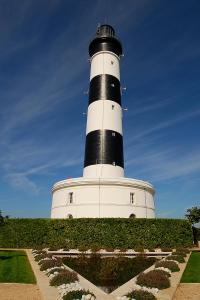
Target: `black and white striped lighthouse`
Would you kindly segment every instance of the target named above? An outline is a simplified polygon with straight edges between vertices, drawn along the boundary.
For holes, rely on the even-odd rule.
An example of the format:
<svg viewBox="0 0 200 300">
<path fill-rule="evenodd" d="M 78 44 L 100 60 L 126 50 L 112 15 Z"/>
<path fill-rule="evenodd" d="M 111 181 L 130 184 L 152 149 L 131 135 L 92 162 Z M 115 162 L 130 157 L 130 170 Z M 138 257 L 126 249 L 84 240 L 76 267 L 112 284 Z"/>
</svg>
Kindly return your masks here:
<svg viewBox="0 0 200 300">
<path fill-rule="evenodd" d="M 97 30 L 96 36 L 91 42 L 89 46 L 89 53 L 91 60 L 89 99 L 87 119 L 85 155 L 83 176 L 91 178 L 98 177 L 104 178 L 111 177 L 124 177 L 124 171 L 123 145 L 122 122 L 121 94 L 120 81 L 120 57 L 122 54 L 122 46 L 119 40 L 116 38 L 114 29 L 109 25 L 101 25 Z"/>
<path fill-rule="evenodd" d="M 122 124 L 121 90 L 120 85 L 120 58 L 122 54 L 122 45 L 115 35 L 114 29 L 109 25 L 101 25 L 98 29 L 95 37 L 91 42 L 89 46 L 89 52 L 91 64 L 90 77 L 89 100 L 87 115 L 85 154 L 83 177 L 65 179 L 55 183 L 52 189 L 53 196 L 51 214 L 51 218 L 127 218 L 131 217 L 142 218 L 155 218 L 154 195 L 155 191 L 153 186 L 148 182 L 131 178 L 124 177 L 123 141 Z"/>
</svg>

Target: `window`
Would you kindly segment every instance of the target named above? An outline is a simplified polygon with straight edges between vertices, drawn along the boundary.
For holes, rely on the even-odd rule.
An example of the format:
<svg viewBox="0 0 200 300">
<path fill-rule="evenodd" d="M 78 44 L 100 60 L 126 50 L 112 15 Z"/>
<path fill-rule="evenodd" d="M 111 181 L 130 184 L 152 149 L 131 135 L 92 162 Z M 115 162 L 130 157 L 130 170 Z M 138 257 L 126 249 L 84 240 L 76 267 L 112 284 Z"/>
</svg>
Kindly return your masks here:
<svg viewBox="0 0 200 300">
<path fill-rule="evenodd" d="M 73 219 L 73 218 L 72 214 L 68 214 L 67 216 L 69 219 Z"/>
<path fill-rule="evenodd" d="M 111 65 L 115 64 L 113 63 L 115 62 L 111 60 Z"/>
<path fill-rule="evenodd" d="M 130 214 L 129 218 L 136 218 L 136 215 L 134 214 Z"/>
<path fill-rule="evenodd" d="M 134 204 L 135 202 L 134 192 L 133 194 L 131 191 L 130 196 L 130 204 Z"/>
<path fill-rule="evenodd" d="M 115 132 L 112 132 L 112 136 L 115 136 Z"/>
<path fill-rule="evenodd" d="M 70 192 L 69 195 L 69 203 L 72 204 L 73 202 L 73 192 Z"/>
<path fill-rule="evenodd" d="M 112 110 L 114 110 L 114 105 L 112 105 Z"/>
<path fill-rule="evenodd" d="M 112 162 L 112 165 L 115 166 L 117 164 L 114 162 Z"/>
<path fill-rule="evenodd" d="M 110 84 L 112 85 L 110 86 L 115 87 L 115 84 L 113 83 Z"/>
</svg>

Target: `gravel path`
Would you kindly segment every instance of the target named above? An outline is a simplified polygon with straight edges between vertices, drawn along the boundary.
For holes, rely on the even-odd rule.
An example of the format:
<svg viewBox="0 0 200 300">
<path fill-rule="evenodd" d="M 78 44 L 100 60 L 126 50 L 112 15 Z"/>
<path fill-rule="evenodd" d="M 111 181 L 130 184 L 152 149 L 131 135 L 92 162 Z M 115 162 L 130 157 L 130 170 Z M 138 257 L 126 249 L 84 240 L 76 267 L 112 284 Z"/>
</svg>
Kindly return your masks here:
<svg viewBox="0 0 200 300">
<path fill-rule="evenodd" d="M 178 287 L 174 297 L 173 300 L 200 300 L 200 283 L 189 284 L 181 283 Z"/>
<path fill-rule="evenodd" d="M 42 299 L 38 286 L 34 284 L 22 284 L 10 283 L 12 284 L 2 283 L 4 284 L 0 284 L 0 299 L 3 300 L 42 300 Z"/>
</svg>

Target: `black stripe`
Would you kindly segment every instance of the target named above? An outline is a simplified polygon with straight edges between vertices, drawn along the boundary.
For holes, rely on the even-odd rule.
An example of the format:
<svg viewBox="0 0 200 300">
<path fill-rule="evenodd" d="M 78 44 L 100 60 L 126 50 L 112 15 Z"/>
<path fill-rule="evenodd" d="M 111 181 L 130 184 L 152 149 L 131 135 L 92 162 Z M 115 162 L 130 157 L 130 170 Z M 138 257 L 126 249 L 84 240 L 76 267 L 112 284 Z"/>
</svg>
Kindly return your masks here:
<svg viewBox="0 0 200 300">
<path fill-rule="evenodd" d="M 89 96 L 89 104 L 90 104 L 95 101 L 100 100 L 110 100 L 116 102 L 121 105 L 121 98 L 120 85 L 120 81 L 114 76 L 107 74 L 100 74 L 102 75 L 98 75 L 93 78 L 92 79 L 90 83 Z"/>
<path fill-rule="evenodd" d="M 123 149 L 123 138 L 121 134 L 117 132 L 110 130 L 96 130 L 87 134 L 86 139 L 85 152 L 85 156 L 84 167 L 97 164 L 107 164 L 116 165 L 121 167 L 124 168 Z"/>
<path fill-rule="evenodd" d="M 113 37 L 98 37 L 93 40 L 92 41 L 89 46 L 89 55 L 92 56 L 96 53 L 102 51 L 109 51 L 114 53 L 119 56 L 122 54 L 122 46 L 119 40 Z"/>
</svg>

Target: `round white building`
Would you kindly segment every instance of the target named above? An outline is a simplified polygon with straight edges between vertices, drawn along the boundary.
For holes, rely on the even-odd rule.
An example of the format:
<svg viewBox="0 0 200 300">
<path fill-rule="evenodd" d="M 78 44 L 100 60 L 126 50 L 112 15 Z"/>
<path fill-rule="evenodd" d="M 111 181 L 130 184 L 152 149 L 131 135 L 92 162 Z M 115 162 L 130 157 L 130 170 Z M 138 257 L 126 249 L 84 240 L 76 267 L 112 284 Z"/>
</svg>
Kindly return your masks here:
<svg viewBox="0 0 200 300">
<path fill-rule="evenodd" d="M 98 29 L 95 37 L 91 42 L 89 46 L 89 53 L 91 61 L 89 100 L 87 116 L 86 137 L 83 177 L 64 180 L 55 183 L 52 190 L 53 194 L 51 218 L 103 218 L 110 217 L 115 218 L 119 217 L 124 218 L 132 217 L 141 218 L 155 218 L 154 196 L 155 192 L 153 187 L 150 183 L 143 181 L 124 177 L 123 139 L 122 124 L 121 90 L 120 85 L 120 58 L 122 54 L 122 47 L 120 42 L 115 36 L 114 29 L 109 25 L 101 25 Z"/>
</svg>

